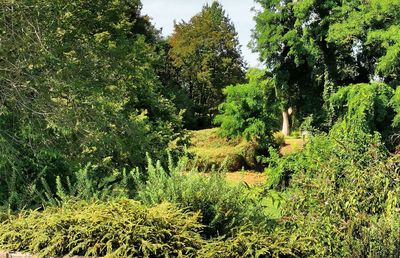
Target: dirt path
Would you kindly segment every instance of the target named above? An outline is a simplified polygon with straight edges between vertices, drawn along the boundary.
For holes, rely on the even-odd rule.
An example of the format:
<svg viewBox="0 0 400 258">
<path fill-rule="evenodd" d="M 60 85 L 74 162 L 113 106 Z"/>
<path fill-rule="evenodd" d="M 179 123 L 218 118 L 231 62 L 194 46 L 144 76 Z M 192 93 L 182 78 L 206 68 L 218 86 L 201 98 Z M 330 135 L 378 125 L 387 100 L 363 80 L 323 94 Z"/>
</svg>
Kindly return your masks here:
<svg viewBox="0 0 400 258">
<path fill-rule="evenodd" d="M 244 172 L 238 172 L 228 173 L 226 174 L 226 178 L 230 181 L 238 183 L 244 182 L 248 184 L 249 185 L 260 185 L 266 182 L 266 177 L 265 173 L 256 172 L 250 171 L 246 171 Z"/>
<path fill-rule="evenodd" d="M 301 139 L 285 139 L 285 146 L 281 147 L 280 152 L 280 154 L 284 156 L 300 150 L 304 147 L 305 143 L 306 142 Z"/>
</svg>

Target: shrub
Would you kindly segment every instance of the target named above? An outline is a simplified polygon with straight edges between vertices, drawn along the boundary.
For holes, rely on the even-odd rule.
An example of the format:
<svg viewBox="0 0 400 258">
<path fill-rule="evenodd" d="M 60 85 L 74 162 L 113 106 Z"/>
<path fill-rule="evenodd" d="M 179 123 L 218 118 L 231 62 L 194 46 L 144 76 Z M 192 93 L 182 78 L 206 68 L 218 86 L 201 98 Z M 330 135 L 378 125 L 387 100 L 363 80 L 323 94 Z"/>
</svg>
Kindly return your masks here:
<svg viewBox="0 0 400 258">
<path fill-rule="evenodd" d="M 243 156 L 238 154 L 235 154 L 227 156 L 226 160 L 224 163 L 224 165 L 228 171 L 230 171 L 235 172 L 240 170 L 246 166 L 246 162 Z"/>
<path fill-rule="evenodd" d="M 147 177 L 143 179 L 137 171 L 134 182 L 137 193 L 136 198 L 145 204 L 152 205 L 167 201 L 194 212 L 200 211 L 202 216 L 202 223 L 206 226 L 203 233 L 206 237 L 227 234 L 233 227 L 249 223 L 254 224 L 261 222 L 267 223 L 269 220 L 265 213 L 262 205 L 259 201 L 259 197 L 250 192 L 245 185 L 239 184 L 234 185 L 226 181 L 224 174 L 215 172 L 206 175 L 198 173 L 195 169 L 189 172 L 184 172 L 188 161 L 186 158 L 179 161 L 177 165 L 174 165 L 171 159 L 167 170 L 164 169 L 158 161 L 155 165 L 149 158 Z"/>
<path fill-rule="evenodd" d="M 396 115 L 393 121 L 393 126 L 400 126 L 400 88 L 399 86 L 396 90 L 395 94 L 392 99 L 390 104 L 393 109 L 395 110 L 396 114 Z"/>
<path fill-rule="evenodd" d="M 307 117 L 306 117 L 301 124 L 299 128 L 301 132 L 308 132 L 310 133 L 315 131 L 315 129 L 313 125 L 314 123 L 314 117 L 315 116 L 311 115 Z"/>
<path fill-rule="evenodd" d="M 275 132 L 273 135 L 273 140 L 276 145 L 280 146 L 284 146 L 285 144 L 285 135 L 281 132 Z"/>
<path fill-rule="evenodd" d="M 400 179 L 398 171 L 399 160 L 388 160 L 387 152 L 381 142 L 379 134 L 371 135 L 360 131 L 351 137 L 339 126 L 326 135 L 313 136 L 303 151 L 280 159 L 273 156 L 269 173 L 275 176 L 269 178 L 269 186 L 281 190 L 285 189 L 286 199 L 282 208 L 283 213 L 282 228 L 290 235 L 306 237 L 311 236 L 314 240 L 313 251 L 317 257 L 398 257 L 400 245 L 399 220 L 398 210 L 400 206 L 397 197 L 400 193 L 400 187 L 397 183 Z"/>
<path fill-rule="evenodd" d="M 149 208 L 130 200 L 120 200 L 102 203 L 96 202 L 79 202 L 69 203 L 61 207 L 46 209 L 42 212 L 34 211 L 22 213 L 16 217 L 12 217 L 1 224 L 0 231 L 0 249 L 14 251 L 30 252 L 42 257 L 73 255 L 119 257 L 159 257 L 194 256 L 203 243 L 199 233 L 202 227 L 197 221 L 200 216 L 196 213 L 184 213 L 173 206 L 165 203 Z"/>
<path fill-rule="evenodd" d="M 0 223 L 5 220 L 6 220 L 9 214 L 9 210 L 5 209 L 7 208 L 1 207 L 0 208 Z"/>
<path fill-rule="evenodd" d="M 294 237 L 288 237 L 288 235 L 283 232 L 275 232 L 270 234 L 266 233 L 260 233 L 254 230 L 249 230 L 245 228 L 241 228 L 236 231 L 232 237 L 228 238 L 217 239 L 204 245 L 202 249 L 199 252 L 199 257 L 231 258 L 232 257 L 309 257 L 312 250 L 311 247 L 313 243 L 312 239 L 302 237 L 298 238 Z"/>
<path fill-rule="evenodd" d="M 258 153 L 261 152 L 260 147 L 256 142 L 251 142 L 243 148 L 242 153 L 244 159 L 247 167 L 251 169 L 258 169 L 260 165 L 258 161 L 257 160 Z"/>
<path fill-rule="evenodd" d="M 292 137 L 294 137 L 295 139 L 299 139 L 301 135 L 302 134 L 298 131 L 294 131 L 293 133 L 292 131 L 292 135 L 291 133 Z"/>
<path fill-rule="evenodd" d="M 41 205 L 60 205 L 71 200 L 104 200 L 102 201 L 110 200 L 114 198 L 129 197 L 133 194 L 127 183 L 132 180 L 131 173 L 127 173 L 125 169 L 120 170 L 114 170 L 111 175 L 103 178 L 98 178 L 94 167 L 89 163 L 84 167 L 75 171 L 72 177 L 68 177 L 62 178 L 59 176 L 56 177 L 55 182 L 51 182 L 55 189 L 50 188 L 49 183 L 43 178 L 41 179 L 36 191 L 36 194 L 41 201 Z"/>
</svg>

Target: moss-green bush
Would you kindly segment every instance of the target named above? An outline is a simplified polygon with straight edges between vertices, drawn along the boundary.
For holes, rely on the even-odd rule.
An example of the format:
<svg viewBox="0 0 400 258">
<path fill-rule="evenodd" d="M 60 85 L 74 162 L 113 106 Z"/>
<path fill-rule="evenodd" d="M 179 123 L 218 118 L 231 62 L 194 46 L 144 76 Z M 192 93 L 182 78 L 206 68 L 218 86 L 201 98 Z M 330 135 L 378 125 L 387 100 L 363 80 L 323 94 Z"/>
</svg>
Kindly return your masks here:
<svg viewBox="0 0 400 258">
<path fill-rule="evenodd" d="M 260 148 L 258 144 L 254 142 L 252 142 L 249 144 L 244 148 L 243 147 L 242 154 L 244 159 L 246 163 L 247 168 L 256 169 L 258 168 L 260 164 L 257 162 L 257 158 L 258 154 Z"/>
<path fill-rule="evenodd" d="M 28 252 L 44 257 L 72 255 L 119 257 L 189 257 L 194 256 L 203 243 L 199 233 L 203 227 L 198 223 L 199 213 L 184 213 L 170 204 L 162 204 L 149 208 L 144 206 L 137 202 L 125 199 L 117 201 L 105 202 L 76 202 L 67 204 L 62 207 L 47 208 L 43 212 L 33 211 L 22 213 L 16 217 L 12 217 L 2 223 L 0 229 L 0 249 L 4 250 Z"/>
<path fill-rule="evenodd" d="M 0 223 L 8 218 L 9 213 L 6 208 L 0 207 Z"/>
<path fill-rule="evenodd" d="M 246 167 L 246 162 L 243 156 L 239 154 L 234 154 L 227 156 L 226 161 L 225 159 L 224 165 L 228 171 L 234 171 L 232 172 L 240 171 L 241 169 Z"/>
</svg>

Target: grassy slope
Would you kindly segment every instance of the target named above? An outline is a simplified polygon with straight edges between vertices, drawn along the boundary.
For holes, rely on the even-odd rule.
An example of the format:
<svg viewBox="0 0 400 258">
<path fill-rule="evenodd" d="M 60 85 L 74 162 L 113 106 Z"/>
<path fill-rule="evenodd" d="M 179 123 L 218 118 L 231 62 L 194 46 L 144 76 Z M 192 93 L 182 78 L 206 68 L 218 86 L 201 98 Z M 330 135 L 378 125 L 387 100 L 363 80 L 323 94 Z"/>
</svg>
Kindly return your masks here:
<svg viewBox="0 0 400 258">
<path fill-rule="evenodd" d="M 191 131 L 191 139 L 192 145 L 189 149 L 189 151 L 197 156 L 202 160 L 208 160 L 212 163 L 218 164 L 222 164 L 225 159 L 230 155 L 237 154 L 244 148 L 247 143 L 244 141 L 237 140 L 235 141 L 228 141 L 218 135 L 218 128 L 214 128 L 212 129 L 208 129 L 196 131 Z"/>
</svg>

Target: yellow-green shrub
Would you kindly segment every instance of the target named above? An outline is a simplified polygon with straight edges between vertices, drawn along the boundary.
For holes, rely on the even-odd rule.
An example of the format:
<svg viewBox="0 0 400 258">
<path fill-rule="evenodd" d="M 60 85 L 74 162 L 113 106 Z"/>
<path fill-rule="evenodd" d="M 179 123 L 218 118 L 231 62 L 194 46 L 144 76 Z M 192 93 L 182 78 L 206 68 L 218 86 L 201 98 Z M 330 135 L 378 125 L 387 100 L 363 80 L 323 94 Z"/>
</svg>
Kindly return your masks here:
<svg viewBox="0 0 400 258">
<path fill-rule="evenodd" d="M 217 239 L 206 244 L 203 247 L 199 252 L 199 257 L 216 258 L 247 257 L 308 257 L 312 251 L 310 247 L 311 247 L 313 243 L 312 239 L 304 237 L 299 237 L 290 236 L 284 232 L 262 233 L 252 230 L 248 230 L 244 228 L 240 228 L 232 237 L 224 239 Z"/>
<path fill-rule="evenodd" d="M 184 213 L 170 204 L 165 203 L 149 208 L 131 200 L 124 199 L 119 201 L 103 202 L 75 202 L 59 207 L 48 208 L 41 212 L 37 211 L 22 213 L 16 217 L 12 217 L 2 223 L 0 227 L 0 249 L 4 250 L 28 252 L 44 257 L 71 255 L 99 256 L 114 257 L 175 257 L 179 256 L 190 257 L 196 255 L 196 250 L 200 248 L 203 241 L 199 233 L 202 227 L 198 222 L 199 213 Z"/>
<path fill-rule="evenodd" d="M 237 184 L 233 185 L 227 181 L 223 173 L 213 172 L 208 175 L 201 174 L 194 170 L 183 174 L 182 168 L 186 167 L 187 160 L 181 159 L 176 166 L 171 160 L 167 170 L 158 161 L 155 165 L 149 158 L 147 172 L 147 176 L 144 180 L 139 173 L 135 173 L 134 178 L 135 188 L 137 192 L 135 198 L 143 203 L 147 205 L 153 205 L 164 202 L 169 202 L 177 205 L 181 208 L 195 212 L 200 211 L 202 216 L 201 221 L 204 226 L 203 235 L 207 237 L 228 234 L 232 228 L 246 224 L 257 224 L 261 222 L 265 223 L 269 221 L 269 217 L 264 212 L 262 203 L 259 200 L 259 196 L 254 196 L 244 184 Z"/>
</svg>

